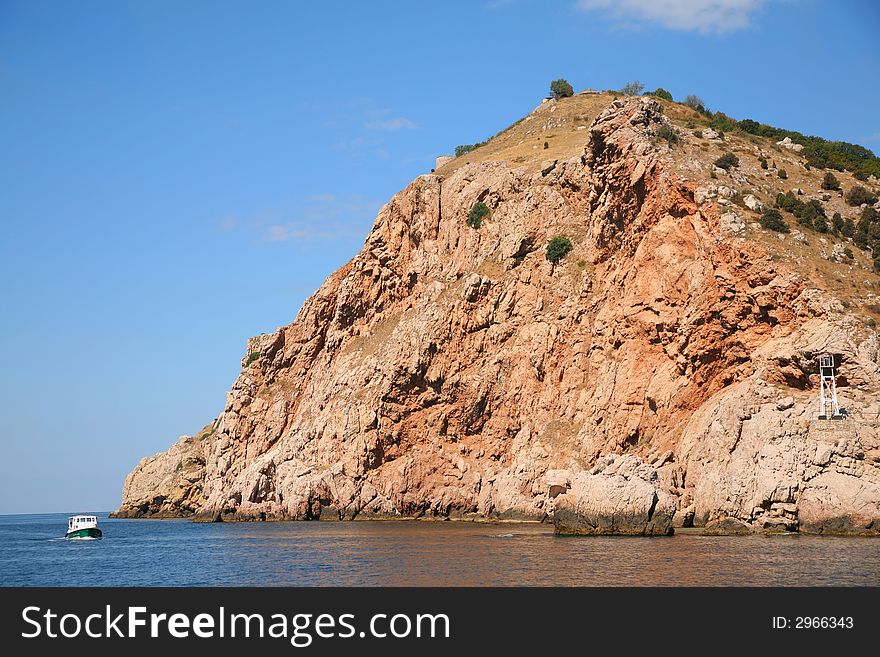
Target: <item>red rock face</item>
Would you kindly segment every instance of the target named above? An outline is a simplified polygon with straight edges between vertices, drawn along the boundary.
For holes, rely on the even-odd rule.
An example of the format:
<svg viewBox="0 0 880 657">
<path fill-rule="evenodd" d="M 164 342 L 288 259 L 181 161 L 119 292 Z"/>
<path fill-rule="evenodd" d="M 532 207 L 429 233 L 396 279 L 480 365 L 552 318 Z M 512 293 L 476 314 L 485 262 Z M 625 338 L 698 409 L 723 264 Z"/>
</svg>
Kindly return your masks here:
<svg viewBox="0 0 880 657">
<path fill-rule="evenodd" d="M 466 165 L 447 177 L 422 175 L 382 208 L 361 252 L 308 299 L 291 326 L 248 340 L 248 353 L 260 356 L 244 367 L 210 436 L 177 444 L 172 452 L 144 461 L 127 479 L 119 516 L 182 515 L 229 519 L 289 519 L 420 516 L 549 518 L 557 505 L 589 517 L 594 499 L 575 499 L 579 490 L 616 490 L 614 485 L 583 478 L 605 454 L 626 454 L 634 472 L 652 468 L 665 509 L 680 523 L 746 527 L 747 531 L 786 528 L 871 533 L 880 530 L 877 422 L 870 424 L 870 404 L 879 382 L 876 334 L 832 311 L 819 292 L 805 289 L 796 275 L 777 266 L 756 242 L 722 233 L 716 206 L 696 206 L 693 185 L 671 177 L 652 137 L 664 119 L 655 100 L 615 101 L 593 124 L 582 156 L 532 174 L 499 162 Z M 810 425 L 816 392 L 811 387 L 812 357 L 832 345 L 843 357 L 842 370 L 865 385 L 851 394 L 865 403 L 830 444 Z M 554 235 L 567 235 L 575 247 L 558 265 L 545 259 L 546 245 Z M 478 230 L 466 225 L 467 212 L 479 200 L 492 210 Z M 173 470 L 181 457 L 206 464 L 196 475 Z M 813 464 L 819 443 L 833 445 L 826 463 Z M 853 486 L 860 491 L 858 514 L 846 499 Z M 792 406 L 777 409 L 777 399 L 792 396 Z M 595 513 L 608 513 L 607 499 Z"/>
</svg>

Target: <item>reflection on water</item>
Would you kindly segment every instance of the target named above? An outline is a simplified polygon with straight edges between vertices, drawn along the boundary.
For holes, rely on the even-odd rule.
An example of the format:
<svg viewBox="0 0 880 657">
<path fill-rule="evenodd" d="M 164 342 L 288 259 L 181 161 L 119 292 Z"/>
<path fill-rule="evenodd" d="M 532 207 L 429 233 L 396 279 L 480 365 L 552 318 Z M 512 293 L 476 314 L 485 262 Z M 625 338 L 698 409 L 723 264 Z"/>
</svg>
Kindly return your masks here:
<svg viewBox="0 0 880 657">
<path fill-rule="evenodd" d="M 1 585 L 146 586 L 515 586 L 733 586 L 880 585 L 880 543 L 873 539 L 817 537 L 793 535 L 716 537 L 682 534 L 671 537 L 556 537 L 550 525 L 437 522 L 326 522 L 222 524 L 197 524 L 186 521 L 111 520 L 100 517 L 105 536 L 102 541 L 78 542 L 58 540 L 67 525 L 65 515 L 0 516 L 0 540 L 4 557 L 0 562 Z"/>
</svg>

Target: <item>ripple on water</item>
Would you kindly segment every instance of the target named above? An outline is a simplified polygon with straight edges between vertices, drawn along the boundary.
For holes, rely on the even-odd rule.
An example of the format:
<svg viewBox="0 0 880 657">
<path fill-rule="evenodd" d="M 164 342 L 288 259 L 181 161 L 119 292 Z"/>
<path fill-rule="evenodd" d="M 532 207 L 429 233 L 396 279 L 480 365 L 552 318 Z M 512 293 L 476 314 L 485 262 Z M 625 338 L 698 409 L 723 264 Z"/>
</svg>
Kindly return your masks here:
<svg viewBox="0 0 880 657">
<path fill-rule="evenodd" d="M 228 523 L 206 524 L 165 520 L 119 520 L 98 516 L 105 536 L 102 540 L 72 541 L 58 535 L 66 526 L 66 515 L 0 516 L 0 537 L 5 557 L 0 562 L 0 585 L 85 586 L 245 586 L 410 585 L 705 586 L 880 586 L 880 549 L 873 539 L 799 536 L 707 536 L 684 534 L 668 537 L 557 537 L 547 525 L 523 523 L 499 525 L 457 522 L 348 522 Z"/>
</svg>

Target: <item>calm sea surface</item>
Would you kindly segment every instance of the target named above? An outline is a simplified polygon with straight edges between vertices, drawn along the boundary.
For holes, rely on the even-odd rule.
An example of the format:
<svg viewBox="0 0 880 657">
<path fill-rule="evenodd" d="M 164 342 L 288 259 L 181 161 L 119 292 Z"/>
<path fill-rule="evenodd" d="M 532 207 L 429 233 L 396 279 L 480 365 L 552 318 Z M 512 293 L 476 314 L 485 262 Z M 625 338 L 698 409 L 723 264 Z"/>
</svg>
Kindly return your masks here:
<svg viewBox="0 0 880 657">
<path fill-rule="evenodd" d="M 65 514 L 0 516 L 0 585 L 7 586 L 411 586 L 540 586 L 729 586 L 880 585 L 880 539 L 780 536 L 710 537 L 683 533 L 670 538 L 613 537 L 556 537 L 550 525 L 441 522 L 314 522 L 197 524 L 187 521 L 159 520 L 114 520 L 98 513 L 105 539 L 92 541 L 65 541 L 66 518 Z"/>
</svg>

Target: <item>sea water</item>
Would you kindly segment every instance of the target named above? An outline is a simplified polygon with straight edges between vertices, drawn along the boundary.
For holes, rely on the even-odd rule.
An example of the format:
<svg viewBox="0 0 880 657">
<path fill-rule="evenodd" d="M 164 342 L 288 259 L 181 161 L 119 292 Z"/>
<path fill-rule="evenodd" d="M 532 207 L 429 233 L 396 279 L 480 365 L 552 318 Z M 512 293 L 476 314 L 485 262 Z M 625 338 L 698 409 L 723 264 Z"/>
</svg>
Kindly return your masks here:
<svg viewBox="0 0 880 657">
<path fill-rule="evenodd" d="M 703 536 L 684 532 L 671 537 L 558 537 L 548 524 L 397 521 L 225 523 L 205 524 L 181 520 L 116 520 L 97 513 L 104 539 L 78 542 L 64 539 L 68 516 L 61 514 L 0 516 L 0 586 L 600 586 L 880 586 L 880 539 L 806 536 Z"/>
</svg>

